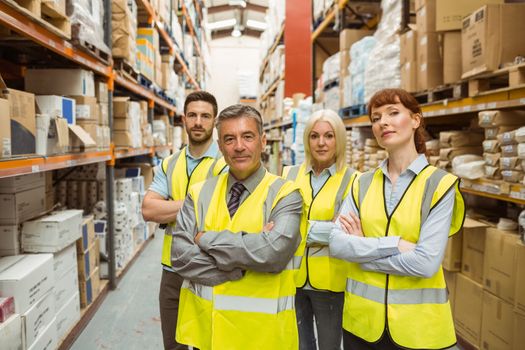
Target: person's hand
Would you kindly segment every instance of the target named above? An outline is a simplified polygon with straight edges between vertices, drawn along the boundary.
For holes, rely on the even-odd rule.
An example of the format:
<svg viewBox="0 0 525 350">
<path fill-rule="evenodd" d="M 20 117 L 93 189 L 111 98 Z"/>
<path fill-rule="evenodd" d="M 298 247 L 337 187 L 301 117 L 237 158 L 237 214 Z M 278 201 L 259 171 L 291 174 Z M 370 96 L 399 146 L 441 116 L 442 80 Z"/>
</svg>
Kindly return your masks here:
<svg viewBox="0 0 525 350">
<path fill-rule="evenodd" d="M 263 232 L 268 232 L 272 230 L 274 226 L 274 222 L 272 220 L 270 223 L 269 221 L 266 225 L 265 224 L 263 228 Z"/>
<path fill-rule="evenodd" d="M 351 235 L 360 236 L 358 237 L 363 237 L 362 229 L 361 224 L 359 217 L 355 214 L 349 211 L 349 215 L 346 215 L 342 214 L 339 216 L 339 220 L 345 232 Z"/>
<path fill-rule="evenodd" d="M 417 245 L 413 243 L 402 239 L 400 239 L 398 245 L 398 249 L 400 252 L 401 253 L 409 252 L 414 250 L 416 246 Z"/>
<path fill-rule="evenodd" d="M 194 239 L 194 242 L 197 244 L 199 244 L 200 239 L 205 232 L 203 231 L 199 232 L 198 232 Z"/>
</svg>

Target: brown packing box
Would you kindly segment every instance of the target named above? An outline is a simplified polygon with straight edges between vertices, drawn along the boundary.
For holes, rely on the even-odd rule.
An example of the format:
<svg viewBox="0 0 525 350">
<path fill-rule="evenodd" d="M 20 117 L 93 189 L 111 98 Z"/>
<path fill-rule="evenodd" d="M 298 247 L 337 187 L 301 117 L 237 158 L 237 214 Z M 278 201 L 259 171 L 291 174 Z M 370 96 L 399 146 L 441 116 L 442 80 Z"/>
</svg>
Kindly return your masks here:
<svg viewBox="0 0 525 350">
<path fill-rule="evenodd" d="M 518 235 L 510 231 L 502 231 L 495 228 L 488 228 L 487 232 L 485 245 L 483 282 L 484 288 L 505 301 L 510 303 L 514 303 L 516 271 L 515 260 Z"/>
<path fill-rule="evenodd" d="M 518 242 L 516 248 L 516 277 L 515 302 L 515 307 L 516 311 L 524 315 L 525 315 L 525 246 L 522 242 Z M 522 343 L 525 344 L 525 342 Z"/>
<path fill-rule="evenodd" d="M 164 63 L 164 61 L 161 65 L 161 74 L 162 78 L 161 85 L 160 84 L 161 89 L 165 90 L 169 89 L 169 83 L 170 75 L 172 70 L 172 66 L 168 63 Z"/>
<path fill-rule="evenodd" d="M 417 59 L 417 31 L 411 30 L 400 36 L 400 52 L 401 74 L 401 87 L 409 92 L 413 92 L 417 91 L 417 76 L 418 72 Z"/>
<path fill-rule="evenodd" d="M 130 132 L 124 131 L 120 131 L 117 130 L 113 131 L 113 141 L 116 147 L 131 147 L 133 144 L 132 134 Z"/>
<path fill-rule="evenodd" d="M 476 282 L 481 284 L 483 280 L 483 267 L 485 247 L 487 225 L 483 223 L 473 220 L 467 217 L 465 220 L 462 231 L 463 238 L 462 257 L 462 265 L 461 272 L 463 274 Z"/>
<path fill-rule="evenodd" d="M 448 84 L 455 83 L 461 80 L 461 75 L 462 71 L 461 66 L 461 31 L 452 31 L 450 32 L 446 32 L 442 34 L 443 46 L 443 83 Z"/>
<path fill-rule="evenodd" d="M 504 3 L 504 0 L 440 0 L 436 2 L 436 31 L 443 31 L 460 30 L 462 21 L 463 18 L 469 15 L 480 7 L 487 4 L 500 4 Z"/>
<path fill-rule="evenodd" d="M 114 97 L 113 100 L 113 117 L 118 118 L 128 118 L 129 106 L 129 102 L 131 101 L 129 97 Z"/>
<path fill-rule="evenodd" d="M 0 158 L 7 157 L 11 156 L 11 130 L 10 111 L 7 88 L 1 76 L 0 77 Z"/>
<path fill-rule="evenodd" d="M 78 125 L 68 125 L 69 129 L 70 143 L 72 151 L 76 152 L 88 150 L 96 147 L 96 143 L 93 139 L 83 128 Z"/>
<path fill-rule="evenodd" d="M 436 4 L 437 0 L 422 0 L 420 6 L 416 10 L 416 21 L 417 29 L 418 33 L 422 34 L 434 32 L 436 31 Z"/>
<path fill-rule="evenodd" d="M 487 5 L 477 10 L 463 20 L 462 33 L 462 77 L 466 78 L 480 73 L 497 69 L 501 64 L 513 62 L 516 56 L 524 55 L 525 51 L 525 41 L 522 36 L 525 31 L 525 4 L 503 4 L 499 5 Z"/>
<path fill-rule="evenodd" d="M 456 272 L 452 272 L 444 270 L 444 275 L 449 295 L 449 299 L 450 305 L 452 310 L 454 310 L 455 301 L 456 289 L 456 282 L 458 273 Z"/>
<path fill-rule="evenodd" d="M 514 111 L 492 110 L 487 110 L 478 112 L 478 122 L 479 126 L 484 128 L 489 127 L 503 126 L 507 126 L 516 125 L 516 129 L 520 126 L 525 124 L 525 111 Z"/>
<path fill-rule="evenodd" d="M 440 42 L 438 33 L 430 33 L 432 32 L 422 33 L 418 33 L 418 45 L 417 49 L 418 57 L 417 61 L 418 67 L 417 86 L 420 91 L 434 88 L 443 84 L 443 62 L 441 54 Z"/>
<path fill-rule="evenodd" d="M 95 95 L 99 103 L 108 103 L 108 85 L 106 82 L 100 81 L 95 81 Z"/>
<path fill-rule="evenodd" d="M 482 328 L 481 348 L 485 350 L 504 350 L 511 349 L 513 338 L 514 318 L 513 305 L 497 297 L 484 290 L 483 295 Z"/>
<path fill-rule="evenodd" d="M 373 35 L 374 31 L 373 30 L 355 29 L 345 29 L 340 32 L 339 39 L 339 50 L 341 51 L 345 50 L 349 50 L 354 43 L 362 39 L 363 37 Z"/>
<path fill-rule="evenodd" d="M 482 312 L 483 304 L 483 288 L 481 284 L 479 284 L 460 273 L 456 277 L 456 284 L 454 314 L 454 321 L 457 333 L 464 339 L 475 346 L 479 347 L 481 340 Z"/>
<path fill-rule="evenodd" d="M 447 247 L 446 248 L 444 258 L 442 264 L 443 268 L 449 271 L 461 271 L 462 242 L 462 236 L 461 231 L 448 239 Z"/>
<path fill-rule="evenodd" d="M 96 238 L 86 251 L 81 251 L 80 248 L 82 247 L 77 244 L 77 256 L 78 272 L 79 280 L 84 281 L 88 279 L 90 275 L 100 264 L 100 257 L 99 253 L 100 251 L 99 240 L 100 239 Z"/>
<path fill-rule="evenodd" d="M 100 281 L 99 268 L 98 266 L 89 277 L 86 281 L 79 281 L 80 303 L 82 308 L 86 307 L 94 301 L 98 295 L 100 291 Z"/>
<path fill-rule="evenodd" d="M 123 131 L 127 131 L 131 130 L 132 124 L 132 119 L 126 118 L 115 118 L 113 122 L 113 129 L 116 130 Z"/>
<path fill-rule="evenodd" d="M 111 23 L 112 29 L 112 53 L 113 57 L 122 58 L 126 59 L 129 63 L 133 65 L 135 61 L 135 50 L 136 44 L 135 42 L 136 38 L 131 34 L 133 30 L 133 25 L 132 14 L 127 5 L 127 1 L 123 0 L 118 0 L 114 1 L 111 1 L 112 7 L 112 19 Z"/>
<path fill-rule="evenodd" d="M 515 312 L 514 315 L 513 341 L 513 343 L 512 350 L 522 350 L 525 343 L 525 315 Z"/>
<path fill-rule="evenodd" d="M 0 115 L 2 118 L 0 133 L 0 151 L 1 149 L 0 157 L 22 154 L 34 154 L 36 150 L 36 119 L 35 96 L 34 94 L 8 88 L 0 75 Z M 4 116 L 10 116 L 10 126 L 4 126 L 5 122 Z M 6 104 L 5 99 L 7 97 L 9 113 L 6 113 Z"/>
<path fill-rule="evenodd" d="M 343 50 L 339 52 L 340 62 L 340 70 L 339 74 L 340 78 L 339 82 L 340 86 L 342 84 L 342 80 L 345 75 L 349 74 L 350 54 L 349 50 Z"/>
<path fill-rule="evenodd" d="M 93 123 L 98 123 L 99 117 L 99 108 L 97 102 L 97 98 L 90 96 L 71 96 L 71 98 L 75 99 L 76 103 L 76 120 L 81 121 L 85 120 L 95 122 Z"/>
<path fill-rule="evenodd" d="M 89 134 L 91 138 L 95 141 L 97 147 L 101 147 L 103 142 L 103 137 L 101 128 L 98 124 L 89 122 L 91 123 L 80 123 L 79 126 L 81 126 L 87 134 Z"/>
</svg>

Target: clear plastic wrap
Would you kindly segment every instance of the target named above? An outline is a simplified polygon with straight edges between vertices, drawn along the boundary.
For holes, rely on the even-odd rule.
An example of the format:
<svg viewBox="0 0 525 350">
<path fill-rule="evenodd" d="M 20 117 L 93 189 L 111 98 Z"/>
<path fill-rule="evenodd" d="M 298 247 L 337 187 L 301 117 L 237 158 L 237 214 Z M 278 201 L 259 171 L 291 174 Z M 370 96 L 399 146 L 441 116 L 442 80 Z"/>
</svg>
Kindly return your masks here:
<svg viewBox="0 0 525 350">
<path fill-rule="evenodd" d="M 105 12 L 103 0 L 68 0 L 67 3 L 66 12 L 71 22 L 73 39 L 88 43 L 108 53 L 111 52 L 104 42 L 104 14 Z"/>
<path fill-rule="evenodd" d="M 324 61 L 323 66 L 323 84 L 325 84 L 329 82 L 339 78 L 340 62 L 340 54 L 338 51 L 337 53 L 329 57 Z"/>
<path fill-rule="evenodd" d="M 137 51 L 136 47 L 137 27 L 136 4 L 134 0 L 119 0 L 115 1 L 112 1 L 112 53 L 113 57 L 125 59 L 131 66 L 135 66 Z"/>
<path fill-rule="evenodd" d="M 365 76 L 365 71 L 368 63 L 371 50 L 375 47 L 377 40 L 372 36 L 367 36 L 355 43 L 350 49 L 351 61 L 350 65 L 351 87 L 351 105 L 356 105 L 366 103 L 364 102 Z"/>
</svg>

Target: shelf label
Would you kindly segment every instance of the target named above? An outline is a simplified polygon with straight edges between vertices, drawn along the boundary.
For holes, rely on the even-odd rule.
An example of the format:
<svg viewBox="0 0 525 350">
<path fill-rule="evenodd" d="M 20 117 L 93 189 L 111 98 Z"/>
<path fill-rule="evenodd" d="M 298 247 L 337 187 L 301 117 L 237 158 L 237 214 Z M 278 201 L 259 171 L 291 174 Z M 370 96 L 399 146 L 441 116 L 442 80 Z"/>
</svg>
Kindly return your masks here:
<svg viewBox="0 0 525 350">
<path fill-rule="evenodd" d="M 521 98 L 519 101 L 519 103 L 525 105 L 525 98 Z"/>
<path fill-rule="evenodd" d="M 464 112 L 469 112 L 473 109 L 472 108 L 469 104 L 468 106 L 464 106 L 463 109 Z"/>
<path fill-rule="evenodd" d="M 31 169 L 32 173 L 40 172 L 40 169 L 38 165 L 34 165 L 30 167 L 32 168 Z"/>
<path fill-rule="evenodd" d="M 54 41 L 50 39 L 48 41 L 48 45 L 53 48 L 56 48 L 56 45 Z"/>
<path fill-rule="evenodd" d="M 488 109 L 493 109 L 497 108 L 497 103 L 495 102 L 491 102 L 493 103 L 489 103 L 487 106 Z"/>
<path fill-rule="evenodd" d="M 482 104 L 479 104 L 475 107 L 477 107 L 477 110 L 485 110 L 486 108 L 486 104 L 484 103 L 480 103 Z"/>
<path fill-rule="evenodd" d="M 453 108 L 452 107 L 451 113 L 455 113 L 453 114 L 458 113 L 460 112 L 460 109 L 457 107 Z"/>
<path fill-rule="evenodd" d="M 70 167 L 75 166 L 77 162 L 75 161 L 77 160 L 67 160 L 66 163 L 67 166 Z"/>
</svg>

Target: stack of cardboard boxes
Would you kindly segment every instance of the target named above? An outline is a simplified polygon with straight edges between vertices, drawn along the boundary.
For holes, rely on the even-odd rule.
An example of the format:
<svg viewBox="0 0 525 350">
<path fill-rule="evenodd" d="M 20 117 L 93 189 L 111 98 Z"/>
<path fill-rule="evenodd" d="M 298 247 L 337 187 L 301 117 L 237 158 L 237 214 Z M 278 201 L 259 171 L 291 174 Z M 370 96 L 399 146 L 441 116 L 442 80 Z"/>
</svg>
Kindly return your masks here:
<svg viewBox="0 0 525 350">
<path fill-rule="evenodd" d="M 137 19 L 136 14 L 133 14 L 133 8 L 137 8 L 134 0 L 129 1 L 125 0 L 120 0 L 116 1 L 112 1 L 112 19 L 111 23 L 112 29 L 112 57 L 122 59 L 128 63 L 131 67 L 135 67 L 136 63 L 136 48 L 137 26 Z"/>
<path fill-rule="evenodd" d="M 161 60 L 160 53 L 159 34 L 155 28 L 138 28 L 137 43 L 137 69 L 141 74 L 152 82 L 156 82 L 160 86 L 162 83 L 162 78 L 160 72 L 160 62 Z"/>
<path fill-rule="evenodd" d="M 450 238 L 443 264 L 449 292 L 449 298 L 453 309 L 456 331 L 461 338 L 477 348 L 490 349 L 520 349 L 522 345 L 520 341 L 521 331 L 515 332 L 516 327 L 523 325 L 524 315 L 523 310 L 524 280 L 518 262 L 525 259 L 525 250 L 523 244 L 519 240 L 516 232 L 503 231 L 474 220 L 467 217 L 462 232 Z"/>
<path fill-rule="evenodd" d="M 77 263 L 74 267 L 78 267 L 78 282 L 80 294 L 80 300 L 79 304 L 82 308 L 86 307 L 92 303 L 98 295 L 100 290 L 100 276 L 99 272 L 100 260 L 100 247 L 99 238 L 95 236 L 94 220 L 93 216 L 88 216 L 83 218 L 82 227 L 82 237 L 76 241 L 76 249 Z"/>
<path fill-rule="evenodd" d="M 116 147 L 130 147 L 137 148 L 142 147 L 141 119 L 141 110 L 140 103 L 135 101 L 131 101 L 129 97 L 115 97 L 113 100 L 113 114 L 114 118 L 113 133 L 113 140 Z"/>
<path fill-rule="evenodd" d="M 439 146 L 440 146 L 438 167 L 447 170 L 451 168 L 453 159 L 459 156 L 467 154 L 482 155 L 482 150 L 481 143 L 483 139 L 483 134 L 475 130 L 455 130 L 453 131 L 444 131 L 439 133 Z"/>
</svg>

